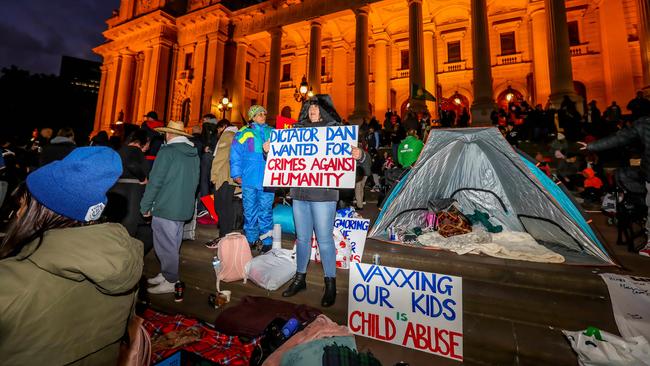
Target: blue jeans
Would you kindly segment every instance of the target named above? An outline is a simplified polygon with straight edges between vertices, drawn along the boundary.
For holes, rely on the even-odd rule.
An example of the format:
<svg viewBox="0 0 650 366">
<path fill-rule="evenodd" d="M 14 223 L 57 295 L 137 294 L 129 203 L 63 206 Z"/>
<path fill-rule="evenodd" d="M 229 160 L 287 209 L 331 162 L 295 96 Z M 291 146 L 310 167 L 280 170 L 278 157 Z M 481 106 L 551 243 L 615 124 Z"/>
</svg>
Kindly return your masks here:
<svg viewBox="0 0 650 366">
<path fill-rule="evenodd" d="M 244 186 L 242 189 L 242 195 L 244 214 L 244 233 L 250 245 L 254 243 L 262 236 L 267 235 L 262 241 L 265 246 L 272 245 L 272 237 L 273 221 L 272 212 L 274 197 L 274 192 L 268 192 L 263 190 L 263 188 L 256 188 Z"/>
<path fill-rule="evenodd" d="M 333 228 L 336 212 L 336 202 L 332 201 L 322 202 L 317 202 L 293 200 L 293 209 L 297 240 L 297 272 L 302 273 L 306 273 L 311 253 L 311 242 L 312 234 L 315 232 L 318 244 L 325 277 L 330 277 L 334 278 L 336 275 L 336 250 L 333 238 Z"/>
</svg>

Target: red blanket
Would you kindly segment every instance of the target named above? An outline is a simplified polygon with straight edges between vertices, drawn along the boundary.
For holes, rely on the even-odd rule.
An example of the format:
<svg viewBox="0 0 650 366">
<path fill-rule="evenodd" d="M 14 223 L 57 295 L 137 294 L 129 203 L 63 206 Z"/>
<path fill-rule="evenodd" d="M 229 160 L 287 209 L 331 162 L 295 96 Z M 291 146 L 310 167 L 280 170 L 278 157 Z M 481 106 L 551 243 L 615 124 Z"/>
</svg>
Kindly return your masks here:
<svg viewBox="0 0 650 366">
<path fill-rule="evenodd" d="M 173 331 L 179 332 L 187 328 L 195 327 L 200 330 L 201 338 L 197 341 L 186 345 L 181 348 L 201 356 L 203 358 L 224 365 L 249 365 L 249 361 L 253 351 L 258 344 L 260 340 L 259 338 L 253 339 L 249 342 L 245 343 L 239 337 L 226 335 L 218 332 L 202 324 L 196 319 L 184 317 L 183 315 L 177 315 L 173 316 L 164 314 L 148 309 L 141 315 L 145 319 L 144 326 L 150 335 L 153 341 L 155 338 Z M 160 350 L 152 355 L 152 364 L 160 361 L 178 351 L 178 348 Z"/>
</svg>

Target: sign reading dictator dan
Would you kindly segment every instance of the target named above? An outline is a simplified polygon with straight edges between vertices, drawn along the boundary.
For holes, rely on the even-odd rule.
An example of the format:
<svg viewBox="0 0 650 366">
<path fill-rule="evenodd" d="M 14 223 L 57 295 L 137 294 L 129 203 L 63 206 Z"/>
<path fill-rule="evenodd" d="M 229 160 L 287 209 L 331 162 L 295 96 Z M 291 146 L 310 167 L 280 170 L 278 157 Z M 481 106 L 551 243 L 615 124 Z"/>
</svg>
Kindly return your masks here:
<svg viewBox="0 0 650 366">
<path fill-rule="evenodd" d="M 360 263 L 352 263 L 350 269 L 348 311 L 348 328 L 355 334 L 410 348 L 461 361 L 463 360 L 462 293 L 462 278 L 454 276 Z"/>
<path fill-rule="evenodd" d="M 352 157 L 352 147 L 357 147 L 358 131 L 358 126 L 332 126 L 330 127 L 317 127 L 281 129 L 271 130 L 270 143 L 270 149 L 267 156 L 263 185 L 267 187 L 309 187 L 332 188 L 355 188 L 355 177 L 356 161 Z"/>
</svg>

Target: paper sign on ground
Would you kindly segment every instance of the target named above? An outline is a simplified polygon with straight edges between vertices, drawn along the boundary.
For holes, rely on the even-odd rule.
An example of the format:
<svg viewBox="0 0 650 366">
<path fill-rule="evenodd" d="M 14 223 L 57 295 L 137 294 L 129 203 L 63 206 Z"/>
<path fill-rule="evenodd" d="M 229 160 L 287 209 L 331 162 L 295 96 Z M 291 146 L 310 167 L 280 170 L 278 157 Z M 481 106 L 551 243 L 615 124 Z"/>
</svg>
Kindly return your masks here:
<svg viewBox="0 0 650 366">
<path fill-rule="evenodd" d="M 336 217 L 334 224 L 334 228 L 339 230 L 349 247 L 345 248 L 335 241 L 337 248 L 337 268 L 349 268 L 343 262 L 347 260 L 346 255 L 349 257 L 349 262 L 354 263 L 360 263 L 363 255 L 368 229 L 371 220 L 358 218 Z M 316 239 L 312 239 L 312 250 L 310 259 L 316 261 L 320 261 Z"/>
<path fill-rule="evenodd" d="M 348 305 L 348 328 L 355 334 L 461 361 L 463 360 L 463 333 L 462 278 L 454 276 L 360 263 L 351 263 L 350 270 Z"/>
<path fill-rule="evenodd" d="M 267 187 L 289 187 L 354 188 L 356 176 L 356 161 L 352 157 L 352 147 L 357 147 L 358 133 L 358 126 L 333 126 L 329 127 L 320 127 L 277 129 L 271 131 L 270 142 L 270 149 L 267 156 L 263 185 Z"/>
<path fill-rule="evenodd" d="M 630 338 L 642 335 L 648 340 L 650 340 L 650 278 L 644 277 L 626 276 L 608 273 L 609 274 L 600 274 L 607 285 L 611 300 L 615 320 L 620 333 L 625 338 Z"/>
</svg>

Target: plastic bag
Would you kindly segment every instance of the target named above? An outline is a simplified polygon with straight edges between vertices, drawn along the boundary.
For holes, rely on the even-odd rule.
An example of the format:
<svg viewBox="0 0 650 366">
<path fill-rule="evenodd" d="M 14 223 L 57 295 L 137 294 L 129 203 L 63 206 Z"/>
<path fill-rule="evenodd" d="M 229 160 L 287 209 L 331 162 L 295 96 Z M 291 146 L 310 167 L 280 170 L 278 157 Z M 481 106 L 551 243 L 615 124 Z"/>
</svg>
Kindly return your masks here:
<svg viewBox="0 0 650 366">
<path fill-rule="evenodd" d="M 563 330 L 563 332 L 568 339 L 572 347 L 578 356 L 578 364 L 584 366 L 641 366 L 645 365 L 650 366 L 650 345 L 646 339 L 642 336 L 630 338 L 622 338 L 607 332 L 591 327 L 584 332 Z"/>
<path fill-rule="evenodd" d="M 247 274 L 247 278 L 261 287 L 271 291 L 276 290 L 294 277 L 297 268 L 292 256 L 292 251 L 286 249 L 274 248 L 264 254 L 257 256 L 247 263 L 245 270 Z"/>
</svg>

